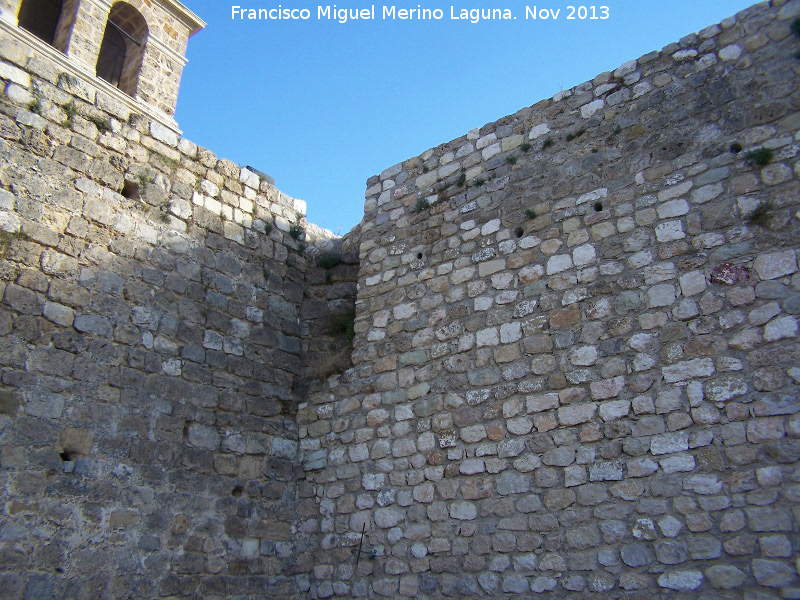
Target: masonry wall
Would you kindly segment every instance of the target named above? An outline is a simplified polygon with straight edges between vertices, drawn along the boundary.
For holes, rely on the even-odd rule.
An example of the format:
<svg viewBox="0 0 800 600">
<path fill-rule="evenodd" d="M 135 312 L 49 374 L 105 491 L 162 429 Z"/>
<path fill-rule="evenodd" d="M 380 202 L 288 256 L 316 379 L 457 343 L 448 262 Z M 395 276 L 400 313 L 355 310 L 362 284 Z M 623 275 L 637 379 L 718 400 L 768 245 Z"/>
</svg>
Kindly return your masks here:
<svg viewBox="0 0 800 600">
<path fill-rule="evenodd" d="M 353 368 L 330 379 L 299 408 L 298 421 L 303 467 L 319 512 L 301 525 L 319 544 L 312 573 L 297 580 L 310 597 L 429 598 L 799 598 L 800 350 L 798 346 L 800 207 L 798 37 L 791 34 L 800 3 L 775 1 L 754 6 L 741 14 L 390 168 L 369 180 L 362 225 Z"/>
<path fill-rule="evenodd" d="M 254 175 L 126 109 L 95 90 L 92 81 L 64 75 L 22 42 L 0 39 L 0 76 L 5 94 L 0 99 L 0 483 L 0 586 L 3 598 L 216 598 L 295 597 L 295 571 L 309 569 L 305 543 L 297 533 L 297 383 L 302 370 L 300 313 L 306 274 L 304 204 L 287 197 Z"/>
</svg>

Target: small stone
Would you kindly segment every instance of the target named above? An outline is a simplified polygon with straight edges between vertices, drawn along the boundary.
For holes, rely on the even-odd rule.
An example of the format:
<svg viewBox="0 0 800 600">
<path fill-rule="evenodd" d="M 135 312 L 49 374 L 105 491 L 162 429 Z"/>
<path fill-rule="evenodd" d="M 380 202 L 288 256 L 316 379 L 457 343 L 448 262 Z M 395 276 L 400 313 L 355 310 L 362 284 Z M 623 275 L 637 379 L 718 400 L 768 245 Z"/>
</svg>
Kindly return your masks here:
<svg viewBox="0 0 800 600">
<path fill-rule="evenodd" d="M 681 522 L 673 516 L 667 516 L 658 521 L 658 525 L 665 537 L 674 538 L 679 534 L 682 528 Z"/>
<path fill-rule="evenodd" d="M 788 537 L 784 535 L 770 535 L 759 538 L 759 543 L 761 551 L 764 556 L 776 558 L 780 557 L 789 558 L 792 556 L 793 552 L 792 544 Z"/>
<path fill-rule="evenodd" d="M 511 575 L 503 578 L 502 591 L 506 593 L 512 593 L 521 594 L 529 591 L 529 585 L 525 576 L 521 575 Z"/>
<path fill-rule="evenodd" d="M 701 358 L 682 362 L 662 368 L 662 372 L 666 381 L 672 383 L 685 380 L 713 375 L 716 371 L 712 358 Z"/>
<path fill-rule="evenodd" d="M 706 287 L 707 288 L 705 275 L 700 271 L 694 271 L 684 275 L 679 278 L 680 285 L 684 296 L 689 297 L 705 291 Z"/>
<path fill-rule="evenodd" d="M 682 239 L 686 237 L 686 233 L 684 232 L 682 223 L 679 219 L 675 221 L 670 221 L 662 223 L 656 226 L 656 237 L 659 242 L 663 243 Z"/>
<path fill-rule="evenodd" d="M 74 319 L 74 312 L 72 308 L 53 302 L 46 302 L 43 309 L 43 316 L 54 323 L 67 327 L 72 326 Z"/>
<path fill-rule="evenodd" d="M 703 579 L 703 574 L 697 571 L 682 571 L 676 572 L 666 573 L 660 576 L 657 583 L 663 588 L 686 592 L 698 589 L 702 583 Z"/>
<path fill-rule="evenodd" d="M 217 449 L 220 445 L 221 439 L 219 435 L 215 429 L 201 425 L 197 423 L 191 423 L 188 428 L 188 440 L 191 445 L 201 448 L 213 450 Z"/>
<path fill-rule="evenodd" d="M 619 376 L 614 378 L 590 383 L 590 389 L 593 400 L 604 400 L 616 397 L 618 396 L 624 387 L 625 381 L 625 376 Z"/>
<path fill-rule="evenodd" d="M 758 532 L 767 532 L 792 531 L 792 519 L 789 513 L 783 510 L 763 507 L 752 507 L 746 509 L 747 517 L 751 531 Z"/>
<path fill-rule="evenodd" d="M 649 308 L 668 306 L 672 305 L 676 299 L 676 290 L 674 285 L 670 284 L 662 284 L 651 287 L 646 293 L 645 297 Z"/>
<path fill-rule="evenodd" d="M 768 342 L 777 341 L 786 338 L 797 337 L 798 333 L 798 322 L 796 317 L 787 315 L 782 317 L 777 318 L 766 324 L 764 331 L 764 339 Z"/>
<path fill-rule="evenodd" d="M 556 274 L 567 270 L 573 267 L 572 257 L 569 255 L 554 255 L 549 259 L 546 267 L 546 271 L 548 275 Z"/>
<path fill-rule="evenodd" d="M 655 540 L 657 536 L 654 524 L 650 518 L 639 518 L 636 522 L 632 530 L 632 533 L 635 538 L 641 540 Z"/>
<path fill-rule="evenodd" d="M 689 446 L 688 437 L 688 433 L 684 432 L 678 432 L 674 433 L 666 434 L 655 436 L 651 439 L 651 451 L 653 455 L 659 455 L 687 451 Z"/>
<path fill-rule="evenodd" d="M 621 551 L 622 560 L 627 565 L 631 567 L 640 567 L 649 565 L 656 559 L 647 545 L 635 543 L 622 546 Z"/>
<path fill-rule="evenodd" d="M 721 589 L 732 589 L 743 584 L 747 576 L 742 571 L 735 567 L 730 565 L 715 565 L 706 570 L 705 574 L 709 582 L 714 588 Z"/>
<path fill-rule="evenodd" d="M 788 250 L 786 251 L 759 255 L 754 262 L 754 267 L 759 276 L 763 280 L 772 280 L 787 275 L 791 275 L 797 271 L 797 261 L 794 251 Z"/>
<path fill-rule="evenodd" d="M 388 529 L 394 527 L 399 523 L 405 519 L 405 511 L 398 507 L 377 508 L 374 517 L 375 523 L 378 527 Z"/>
<path fill-rule="evenodd" d="M 752 566 L 753 575 L 759 584 L 768 587 L 785 587 L 794 584 L 797 580 L 797 572 L 794 567 L 783 562 L 761 559 L 753 559 Z"/>
<path fill-rule="evenodd" d="M 477 516 L 477 508 L 473 503 L 467 502 L 456 502 L 450 505 L 449 510 L 450 517 L 459 520 L 474 520 Z"/>
<path fill-rule="evenodd" d="M 79 331 L 108 338 L 112 338 L 113 330 L 111 324 L 107 318 L 96 315 L 79 315 L 74 318 L 73 327 Z"/>
<path fill-rule="evenodd" d="M 600 403 L 599 411 L 600 417 L 606 422 L 613 421 L 628 415 L 631 409 L 631 405 L 630 401 L 624 400 L 617 400 Z"/>
<path fill-rule="evenodd" d="M 590 421 L 594 416 L 597 410 L 597 403 L 587 403 L 583 404 L 577 404 L 558 408 L 558 419 L 562 426 L 571 426 Z"/>
<path fill-rule="evenodd" d="M 749 281 L 750 277 L 750 271 L 745 267 L 728 263 L 722 263 L 712 269 L 711 278 L 712 282 L 727 285 L 735 285 Z"/>
<path fill-rule="evenodd" d="M 663 541 L 655 542 L 655 550 L 658 561 L 663 564 L 672 565 L 680 564 L 688 560 L 688 550 L 684 544 L 676 541 Z"/>
</svg>

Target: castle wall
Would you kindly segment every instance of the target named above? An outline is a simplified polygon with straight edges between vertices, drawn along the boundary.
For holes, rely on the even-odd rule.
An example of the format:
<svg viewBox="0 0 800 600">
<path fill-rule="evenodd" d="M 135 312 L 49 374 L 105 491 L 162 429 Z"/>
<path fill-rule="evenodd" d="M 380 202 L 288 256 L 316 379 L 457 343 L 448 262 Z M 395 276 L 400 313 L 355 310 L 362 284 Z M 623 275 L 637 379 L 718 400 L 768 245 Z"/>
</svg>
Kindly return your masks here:
<svg viewBox="0 0 800 600">
<path fill-rule="evenodd" d="M 315 567 L 297 583 L 310 597 L 429 598 L 549 598 L 800 598 L 797 557 L 800 510 L 800 349 L 798 345 L 800 214 L 798 39 L 791 31 L 800 2 L 762 3 L 732 18 L 386 170 L 367 182 L 356 309 L 354 367 L 310 394 L 298 413 L 301 459 L 318 512 L 302 522 L 303 531 L 317 538 Z"/>
<path fill-rule="evenodd" d="M 118 104 L 94 88 L 94 80 L 67 75 L 23 42 L 0 38 L 0 77 L 5 92 L 0 101 L 0 455 L 0 596 L 13 598 L 295 597 L 293 573 L 303 567 L 303 540 L 296 535 L 298 430 L 295 421 L 303 332 L 300 317 L 306 273 L 304 203 L 287 197 L 251 173 Z"/>
</svg>

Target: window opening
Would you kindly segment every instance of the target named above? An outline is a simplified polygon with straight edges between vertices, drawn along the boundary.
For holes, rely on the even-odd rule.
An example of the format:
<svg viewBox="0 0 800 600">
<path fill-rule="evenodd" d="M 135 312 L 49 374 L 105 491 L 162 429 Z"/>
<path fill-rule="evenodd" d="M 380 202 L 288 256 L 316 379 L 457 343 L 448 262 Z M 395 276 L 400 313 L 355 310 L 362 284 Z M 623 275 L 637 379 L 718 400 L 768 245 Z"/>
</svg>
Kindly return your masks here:
<svg viewBox="0 0 800 600">
<path fill-rule="evenodd" d="M 54 45 L 55 36 L 62 9 L 62 0 L 23 0 L 18 15 L 18 23 L 20 27 L 28 31 L 45 42 L 50 45 Z"/>
<path fill-rule="evenodd" d="M 129 95 L 134 97 L 137 91 L 140 73 L 142 67 L 148 32 L 147 24 L 140 12 L 126 2 L 118 2 L 112 6 L 109 13 L 96 66 L 97 76 L 107 81 Z"/>
<path fill-rule="evenodd" d="M 114 28 L 107 28 L 105 32 L 100 51 L 97 64 L 97 76 L 118 87 L 119 85 L 126 56 L 126 46 L 125 41 L 121 34 Z M 108 24 L 113 24 L 110 20 Z"/>
</svg>

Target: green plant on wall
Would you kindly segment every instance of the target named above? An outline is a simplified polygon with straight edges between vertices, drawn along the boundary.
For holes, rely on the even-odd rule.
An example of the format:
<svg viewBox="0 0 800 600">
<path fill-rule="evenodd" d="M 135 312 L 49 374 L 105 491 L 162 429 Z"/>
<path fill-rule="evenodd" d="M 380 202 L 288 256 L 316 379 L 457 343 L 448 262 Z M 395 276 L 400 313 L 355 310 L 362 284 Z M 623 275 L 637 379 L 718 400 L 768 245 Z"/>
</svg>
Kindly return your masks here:
<svg viewBox="0 0 800 600">
<path fill-rule="evenodd" d="M 319 267 L 326 269 L 330 269 L 342 263 L 340 254 L 333 252 L 323 252 L 319 257 L 317 263 Z"/>
<path fill-rule="evenodd" d="M 303 228 L 300 224 L 295 224 L 290 227 L 289 232 L 290 237 L 296 241 L 300 239 L 305 232 Z"/>
<path fill-rule="evenodd" d="M 43 111 L 43 105 L 40 97 L 36 93 L 35 96 L 32 100 L 28 102 L 27 107 L 29 111 L 38 115 L 41 115 Z"/>
<path fill-rule="evenodd" d="M 68 128 L 72 126 L 72 121 L 73 117 L 77 114 L 77 109 L 74 102 L 69 102 L 61 105 L 61 107 L 66 116 L 65 122 L 63 123 L 64 127 Z"/>
<path fill-rule="evenodd" d="M 111 131 L 111 125 L 109 119 L 104 117 L 96 116 L 90 116 L 86 118 L 95 125 L 100 133 L 103 133 Z"/>
<path fill-rule="evenodd" d="M 773 206 L 769 200 L 761 203 L 745 218 L 749 223 L 765 227 L 768 225 L 772 218 Z"/>
<path fill-rule="evenodd" d="M 566 141 L 572 141 L 580 137 L 586 132 L 586 128 L 582 128 L 580 129 L 574 133 L 569 133 L 566 137 Z"/>
<path fill-rule="evenodd" d="M 167 200 L 161 205 L 160 209 L 159 220 L 165 224 L 170 222 L 170 211 L 172 207 L 171 201 Z"/>
<path fill-rule="evenodd" d="M 546 149 L 550 147 L 554 144 L 554 141 L 549 137 L 544 140 L 543 141 L 542 149 Z"/>
<path fill-rule="evenodd" d="M 771 149 L 762 147 L 748 152 L 745 157 L 748 164 L 753 165 L 764 166 L 770 162 L 774 158 L 774 153 Z"/>
<path fill-rule="evenodd" d="M 535 210 L 531 209 L 526 209 L 524 212 L 526 218 L 532 220 L 537 218 L 537 214 Z"/>
<path fill-rule="evenodd" d="M 413 212 L 418 213 L 424 211 L 430 207 L 430 202 L 425 198 L 421 198 L 417 200 L 412 209 Z"/>
</svg>

